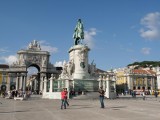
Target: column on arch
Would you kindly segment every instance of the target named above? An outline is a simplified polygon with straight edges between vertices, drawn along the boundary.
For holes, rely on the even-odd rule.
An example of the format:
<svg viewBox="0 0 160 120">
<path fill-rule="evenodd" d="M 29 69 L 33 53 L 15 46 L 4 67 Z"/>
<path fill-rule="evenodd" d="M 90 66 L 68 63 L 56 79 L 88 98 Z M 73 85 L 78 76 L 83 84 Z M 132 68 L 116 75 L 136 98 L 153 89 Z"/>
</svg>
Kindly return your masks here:
<svg viewBox="0 0 160 120">
<path fill-rule="evenodd" d="M 45 75 L 44 81 L 44 85 L 43 92 L 47 92 L 47 77 Z"/>
<path fill-rule="evenodd" d="M 38 79 L 34 78 L 34 91 L 37 91 L 37 80 Z"/>
<path fill-rule="evenodd" d="M 23 82 L 23 91 L 27 90 L 26 89 L 26 79 L 27 75 L 25 74 L 24 73 L 22 77 L 23 81 L 22 84 Z"/>
<path fill-rule="evenodd" d="M 21 73 L 19 81 L 19 89 L 23 90 L 23 75 Z"/>
<path fill-rule="evenodd" d="M 44 83 L 43 85 L 44 80 L 44 76 L 42 74 L 40 77 L 40 91 L 42 92 L 44 88 Z"/>
<path fill-rule="evenodd" d="M 53 84 L 53 77 L 51 77 L 50 80 L 50 85 L 49 92 L 52 93 L 53 92 L 52 88 Z"/>
<path fill-rule="evenodd" d="M 19 88 L 19 73 L 17 73 L 16 84 L 16 90 L 20 89 Z"/>
<path fill-rule="evenodd" d="M 40 91 L 43 92 L 45 91 L 46 93 L 47 88 L 46 90 L 47 85 L 48 84 L 44 82 L 47 82 L 46 74 L 44 73 L 40 73 Z M 44 89 L 45 89 L 45 90 L 44 91 Z"/>
<path fill-rule="evenodd" d="M 11 76 L 12 78 L 11 73 L 8 73 L 8 77 L 7 86 L 7 91 L 10 91 L 11 81 Z"/>
</svg>

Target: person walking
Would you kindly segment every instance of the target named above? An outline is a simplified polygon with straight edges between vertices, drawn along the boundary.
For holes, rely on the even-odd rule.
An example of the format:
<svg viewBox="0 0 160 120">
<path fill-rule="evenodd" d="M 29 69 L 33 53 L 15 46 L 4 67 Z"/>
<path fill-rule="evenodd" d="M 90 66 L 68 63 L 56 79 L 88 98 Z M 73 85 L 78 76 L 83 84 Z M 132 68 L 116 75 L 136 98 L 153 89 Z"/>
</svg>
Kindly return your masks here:
<svg viewBox="0 0 160 120">
<path fill-rule="evenodd" d="M 145 100 L 145 92 L 143 90 L 142 97 L 143 95 L 143 100 Z"/>
<path fill-rule="evenodd" d="M 158 92 L 156 90 L 155 92 L 155 98 L 159 97 L 158 96 Z"/>
<path fill-rule="evenodd" d="M 102 87 L 100 87 L 99 92 L 100 96 L 99 94 L 100 105 L 101 103 L 101 108 L 102 108 L 106 107 L 104 105 L 104 96 L 105 92 Z"/>
<path fill-rule="evenodd" d="M 69 106 L 68 99 L 68 92 L 66 87 L 65 89 L 66 98 L 65 101 L 67 106 Z"/>
<path fill-rule="evenodd" d="M 159 91 L 155 91 L 155 96 L 157 102 L 158 92 Z"/>
<path fill-rule="evenodd" d="M 66 94 L 65 89 L 64 87 L 61 93 L 61 109 L 64 109 L 62 108 L 66 109 Z"/>
</svg>

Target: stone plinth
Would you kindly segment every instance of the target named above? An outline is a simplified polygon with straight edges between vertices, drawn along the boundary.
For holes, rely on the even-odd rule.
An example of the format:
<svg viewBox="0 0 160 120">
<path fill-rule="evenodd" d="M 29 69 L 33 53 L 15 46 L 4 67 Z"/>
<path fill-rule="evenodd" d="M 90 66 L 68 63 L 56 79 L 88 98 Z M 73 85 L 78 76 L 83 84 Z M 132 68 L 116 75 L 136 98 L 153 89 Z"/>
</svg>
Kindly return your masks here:
<svg viewBox="0 0 160 120">
<path fill-rule="evenodd" d="M 74 80 L 74 90 L 76 91 L 78 91 L 87 92 L 85 91 L 89 92 L 98 91 L 98 81 L 97 80 L 93 80 L 85 79 L 86 80 L 80 79 L 82 80 Z"/>
<path fill-rule="evenodd" d="M 69 60 L 72 61 L 73 61 L 74 65 L 74 71 L 72 75 L 73 79 L 85 79 L 89 78 L 88 67 L 88 51 L 91 50 L 87 47 L 89 46 L 83 45 L 76 45 L 72 47 L 71 47 L 69 51 Z"/>
</svg>

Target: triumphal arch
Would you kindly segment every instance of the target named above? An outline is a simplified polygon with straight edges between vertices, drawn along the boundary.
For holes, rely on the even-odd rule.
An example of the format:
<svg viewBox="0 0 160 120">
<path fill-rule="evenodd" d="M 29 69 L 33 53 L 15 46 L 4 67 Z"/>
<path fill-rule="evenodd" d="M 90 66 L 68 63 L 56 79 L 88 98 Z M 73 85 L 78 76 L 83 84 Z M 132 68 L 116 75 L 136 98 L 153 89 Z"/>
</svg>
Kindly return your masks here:
<svg viewBox="0 0 160 120">
<path fill-rule="evenodd" d="M 40 44 L 35 40 L 34 40 L 28 45 L 27 49 L 22 49 L 17 52 L 18 58 L 18 60 L 9 67 L 9 76 L 10 86 L 14 87 L 15 85 L 15 89 L 18 90 L 20 89 L 24 91 L 26 90 L 27 74 L 28 73 L 27 69 L 30 67 L 35 67 L 38 69 L 37 80 L 37 89 L 38 91 L 42 91 L 43 89 L 43 83 L 44 79 L 48 79 L 51 75 L 51 74 L 55 74 L 56 77 L 57 73 L 57 72 L 55 67 L 49 62 L 50 58 L 50 53 L 47 51 L 42 51 L 41 48 Z M 15 81 L 17 82 L 12 82 Z"/>
</svg>

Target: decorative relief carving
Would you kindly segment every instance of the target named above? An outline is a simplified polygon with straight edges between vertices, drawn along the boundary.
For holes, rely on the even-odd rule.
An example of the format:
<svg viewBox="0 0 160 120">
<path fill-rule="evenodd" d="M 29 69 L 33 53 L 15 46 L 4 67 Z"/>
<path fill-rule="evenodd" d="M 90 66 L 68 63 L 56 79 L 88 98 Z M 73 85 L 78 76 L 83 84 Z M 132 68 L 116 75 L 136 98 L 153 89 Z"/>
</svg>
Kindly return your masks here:
<svg viewBox="0 0 160 120">
<path fill-rule="evenodd" d="M 20 58 L 19 56 L 20 60 L 19 58 L 20 64 L 21 65 L 25 65 L 25 59 L 23 54 L 20 54 Z"/>
<path fill-rule="evenodd" d="M 87 52 L 86 48 L 83 47 L 79 52 L 78 55 L 80 59 L 81 62 L 84 62 L 86 57 L 87 57 Z"/>
<path fill-rule="evenodd" d="M 27 64 L 28 63 L 41 64 L 41 60 L 42 62 L 41 57 L 40 55 L 36 55 L 32 54 L 33 55 L 28 55 L 26 59 Z"/>
<path fill-rule="evenodd" d="M 47 63 L 46 57 L 42 57 L 42 67 L 45 67 Z"/>
</svg>

